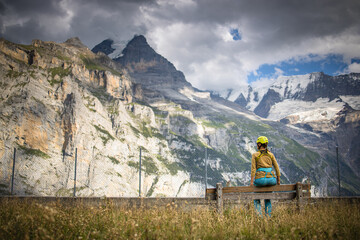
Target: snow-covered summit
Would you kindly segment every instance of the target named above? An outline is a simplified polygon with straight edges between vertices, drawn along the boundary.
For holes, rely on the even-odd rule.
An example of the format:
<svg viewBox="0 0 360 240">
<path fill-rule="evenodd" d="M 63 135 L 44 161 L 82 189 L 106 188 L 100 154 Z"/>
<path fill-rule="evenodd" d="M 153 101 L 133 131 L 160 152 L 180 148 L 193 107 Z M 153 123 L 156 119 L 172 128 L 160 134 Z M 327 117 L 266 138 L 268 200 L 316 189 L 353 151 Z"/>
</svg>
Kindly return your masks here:
<svg viewBox="0 0 360 240">
<path fill-rule="evenodd" d="M 313 82 L 320 77 L 320 73 L 314 73 L 310 74 L 301 75 L 289 76 L 280 76 L 275 82 L 275 83 L 270 86 L 270 89 L 272 89 L 279 93 L 281 97 L 286 98 L 293 98 L 305 91 L 310 82 Z"/>
<path fill-rule="evenodd" d="M 240 93 L 234 102 L 239 104 L 258 114 L 259 114 L 259 108 L 263 108 L 260 112 L 260 116 L 267 117 L 269 113 L 270 108 L 277 103 L 287 100 L 298 100 L 308 102 L 316 102 L 319 98 L 329 99 L 329 101 L 340 98 L 340 96 L 360 96 L 360 74 L 354 73 L 336 76 L 330 76 L 321 72 L 317 72 L 303 75 L 287 76 L 281 76 L 274 80 L 273 82 L 269 81 L 264 84 L 258 83 L 253 84 L 247 88 L 240 89 Z M 234 90 L 232 91 L 234 93 L 239 91 Z M 345 99 L 342 100 L 347 103 Z"/>
</svg>

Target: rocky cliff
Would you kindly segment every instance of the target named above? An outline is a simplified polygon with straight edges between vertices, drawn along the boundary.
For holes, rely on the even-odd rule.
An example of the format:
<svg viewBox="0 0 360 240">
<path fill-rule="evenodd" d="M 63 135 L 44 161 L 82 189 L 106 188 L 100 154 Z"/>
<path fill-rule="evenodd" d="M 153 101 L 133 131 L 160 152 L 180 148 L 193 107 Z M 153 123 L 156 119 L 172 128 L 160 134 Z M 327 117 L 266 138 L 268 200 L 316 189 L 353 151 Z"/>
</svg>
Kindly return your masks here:
<svg viewBox="0 0 360 240">
<path fill-rule="evenodd" d="M 235 185 L 249 184 L 251 155 L 255 150 L 254 142 L 259 135 L 266 135 L 270 140 L 270 145 L 280 164 L 283 183 L 295 182 L 310 178 L 314 186 L 313 195 L 325 195 L 336 190 L 335 168 L 332 163 L 333 155 L 323 156 L 318 153 L 318 149 L 299 144 L 297 140 L 318 141 L 322 138 L 310 132 L 302 132 L 277 121 L 266 121 L 236 104 L 194 88 L 186 80 L 183 74 L 150 47 L 143 36 L 138 36 L 129 42 L 121 57 L 113 60 L 100 51 L 94 54 L 75 37 L 63 43 L 45 42 L 36 39 L 31 45 L 15 44 L 2 39 L 0 43 L 0 107 L 0 125 L 2 132 L 0 143 L 0 189 L 2 194 L 9 194 L 13 149 L 17 148 L 14 193 L 22 194 L 71 196 L 74 184 L 74 161 L 77 157 L 77 173 L 76 184 L 78 196 L 138 196 L 139 170 L 139 149 L 142 148 L 142 196 L 204 196 L 205 148 L 208 156 L 208 184 L 213 186 L 218 182 L 230 181 Z M 357 193 L 358 183 L 349 178 L 343 188 L 350 193 Z M 345 118 L 342 122 L 348 123 L 349 119 Z"/>
</svg>

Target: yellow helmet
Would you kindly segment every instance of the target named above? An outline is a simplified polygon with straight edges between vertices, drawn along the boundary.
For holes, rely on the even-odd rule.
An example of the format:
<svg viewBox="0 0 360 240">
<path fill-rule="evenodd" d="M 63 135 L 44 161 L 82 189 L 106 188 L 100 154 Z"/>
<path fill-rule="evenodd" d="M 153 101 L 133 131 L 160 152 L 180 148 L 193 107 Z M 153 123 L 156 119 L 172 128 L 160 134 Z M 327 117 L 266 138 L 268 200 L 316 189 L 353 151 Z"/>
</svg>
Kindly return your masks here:
<svg viewBox="0 0 360 240">
<path fill-rule="evenodd" d="M 259 136 L 256 142 L 256 143 L 267 144 L 268 142 L 268 138 L 264 136 L 260 136 L 260 138 Z"/>
</svg>

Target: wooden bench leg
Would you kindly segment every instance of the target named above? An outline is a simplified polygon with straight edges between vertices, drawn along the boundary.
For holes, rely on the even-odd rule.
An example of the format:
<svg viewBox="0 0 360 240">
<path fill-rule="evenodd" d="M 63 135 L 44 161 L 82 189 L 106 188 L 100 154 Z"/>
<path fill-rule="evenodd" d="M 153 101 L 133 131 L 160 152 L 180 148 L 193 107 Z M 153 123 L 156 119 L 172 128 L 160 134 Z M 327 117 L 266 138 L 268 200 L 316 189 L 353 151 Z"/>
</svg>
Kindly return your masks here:
<svg viewBox="0 0 360 240">
<path fill-rule="evenodd" d="M 300 212 L 301 213 L 303 209 L 303 191 L 302 184 L 299 182 L 297 182 L 296 185 L 296 192 L 297 208 L 298 212 Z"/>
<path fill-rule="evenodd" d="M 222 183 L 217 183 L 216 186 L 216 191 L 217 209 L 218 214 L 222 214 L 223 212 L 223 195 L 222 191 L 223 187 L 222 188 Z"/>
</svg>

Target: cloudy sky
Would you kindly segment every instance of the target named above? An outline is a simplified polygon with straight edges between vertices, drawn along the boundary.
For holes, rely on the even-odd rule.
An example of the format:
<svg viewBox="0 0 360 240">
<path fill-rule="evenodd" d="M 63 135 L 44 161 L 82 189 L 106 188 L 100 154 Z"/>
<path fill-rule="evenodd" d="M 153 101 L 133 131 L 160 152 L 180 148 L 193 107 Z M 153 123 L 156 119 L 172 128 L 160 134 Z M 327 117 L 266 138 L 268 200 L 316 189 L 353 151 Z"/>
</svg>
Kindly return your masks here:
<svg viewBox="0 0 360 240">
<path fill-rule="evenodd" d="M 1 37 L 19 43 L 30 44 L 32 39 L 61 42 L 71 37 L 78 36 L 84 44 L 91 48 L 106 38 L 111 38 L 118 42 L 127 42 L 136 34 L 143 34 L 154 49 L 174 64 L 178 70 L 183 71 L 188 81 L 200 89 L 223 90 L 229 88 L 243 87 L 249 83 L 260 83 L 281 75 L 294 75 L 322 71 L 331 75 L 336 75 L 351 72 L 360 72 L 360 0 L 204 0 L 0 0 L 0 15 Z"/>
</svg>

